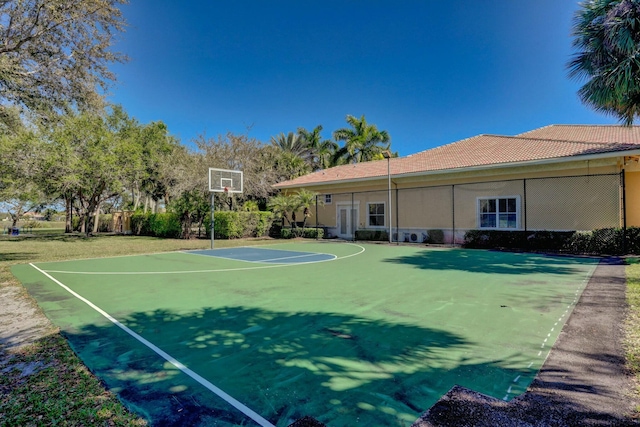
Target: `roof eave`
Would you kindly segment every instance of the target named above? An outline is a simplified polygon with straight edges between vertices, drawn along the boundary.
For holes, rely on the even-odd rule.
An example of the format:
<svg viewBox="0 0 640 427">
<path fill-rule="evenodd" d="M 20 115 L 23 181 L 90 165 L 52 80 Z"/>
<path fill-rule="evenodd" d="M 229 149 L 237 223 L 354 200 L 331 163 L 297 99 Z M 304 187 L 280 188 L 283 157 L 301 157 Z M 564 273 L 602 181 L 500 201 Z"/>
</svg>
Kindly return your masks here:
<svg viewBox="0 0 640 427">
<path fill-rule="evenodd" d="M 311 183 L 301 184 L 297 184 L 283 185 L 277 184 L 273 186 L 280 189 L 285 188 L 303 188 L 337 184 L 359 182 L 363 182 L 379 180 L 380 179 L 385 178 L 389 175 L 385 174 L 371 177 L 360 178 L 344 179 L 327 181 Z M 399 176 L 397 175 L 391 175 L 394 176 Z"/>
<path fill-rule="evenodd" d="M 516 167 L 534 166 L 561 163 L 571 161 L 583 161 L 610 158 L 633 155 L 640 155 L 640 148 L 633 150 L 615 151 L 611 152 L 574 156 L 558 157 L 546 159 L 516 162 L 512 162 L 457 168 L 415 172 L 396 174 L 391 174 L 391 178 L 398 178 L 422 176 L 445 175 L 455 173 L 459 173 L 479 171 L 490 169 Z M 370 177 L 336 180 L 303 184 L 281 185 L 277 184 L 275 188 L 303 188 L 342 184 L 349 183 L 373 181 L 382 179 L 387 177 L 387 174 Z"/>
</svg>

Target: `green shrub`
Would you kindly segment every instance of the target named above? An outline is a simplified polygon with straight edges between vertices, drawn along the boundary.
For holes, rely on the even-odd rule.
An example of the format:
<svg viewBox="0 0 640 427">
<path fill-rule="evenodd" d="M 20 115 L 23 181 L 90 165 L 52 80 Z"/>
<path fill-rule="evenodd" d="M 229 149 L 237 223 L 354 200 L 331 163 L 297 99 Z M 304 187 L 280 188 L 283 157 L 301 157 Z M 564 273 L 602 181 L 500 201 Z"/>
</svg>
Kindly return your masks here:
<svg viewBox="0 0 640 427">
<path fill-rule="evenodd" d="M 255 229 L 255 233 L 254 237 L 260 237 L 264 236 L 268 234 L 274 220 L 273 212 L 250 212 L 251 215 L 257 215 L 258 220 Z"/>
<path fill-rule="evenodd" d="M 305 238 L 314 239 L 322 239 L 324 236 L 324 229 L 320 228 L 305 228 L 303 233 L 303 237 Z"/>
<path fill-rule="evenodd" d="M 626 254 L 640 254 L 640 227 L 628 227 L 627 230 L 627 240 Z"/>
<path fill-rule="evenodd" d="M 146 214 L 140 211 L 141 212 L 135 212 L 131 217 L 131 223 L 132 233 L 136 235 L 141 235 L 148 236 L 152 235 L 151 232 L 149 220 L 149 214 Z"/>
<path fill-rule="evenodd" d="M 243 236 L 244 226 L 238 213 L 233 211 L 214 212 L 215 217 L 214 228 L 215 238 L 230 239 L 240 238 Z"/>
<path fill-rule="evenodd" d="M 285 239 L 291 239 L 297 237 L 295 230 L 291 228 L 282 228 L 280 232 L 280 238 Z"/>
<path fill-rule="evenodd" d="M 355 240 L 366 241 L 389 241 L 389 236 L 388 231 L 384 230 L 370 230 L 363 229 L 359 230 L 356 230 L 355 235 Z"/>
<path fill-rule="evenodd" d="M 181 224 L 177 215 L 172 213 L 148 213 L 136 212 L 131 216 L 132 232 L 137 235 L 144 235 L 149 236 L 175 238 L 180 237 L 181 233 Z"/>
<path fill-rule="evenodd" d="M 214 211 L 215 219 L 215 237 L 223 239 L 231 239 L 247 237 L 261 237 L 266 235 L 271 228 L 273 220 L 273 216 L 271 212 L 259 212 L 253 211 L 249 212 L 243 211 Z M 209 215 L 202 223 L 208 237 L 210 237 L 210 228 L 211 220 Z"/>
<path fill-rule="evenodd" d="M 631 227 L 626 230 L 626 240 L 624 230 L 620 228 L 607 228 L 588 231 L 563 232 L 559 231 L 513 231 L 491 230 L 470 230 L 465 234 L 463 246 L 468 248 L 491 249 L 514 249 L 536 251 L 554 251 L 581 254 L 612 255 L 619 255 L 627 253 L 640 253 L 640 228 Z"/>
<path fill-rule="evenodd" d="M 281 228 L 279 237 L 283 239 L 289 239 L 297 237 L 301 237 L 311 239 L 320 239 L 324 237 L 324 230 L 321 228 L 308 228 L 302 229 L 301 227 L 293 228 L 288 228 Z"/>
<path fill-rule="evenodd" d="M 113 225 L 112 214 L 102 214 L 100 215 L 99 216 L 98 228 L 98 232 L 112 232 L 113 230 Z"/>
<path fill-rule="evenodd" d="M 282 227 L 282 222 L 280 221 L 273 221 L 268 231 L 268 236 L 275 238 L 280 238 L 281 236 L 281 230 L 285 227 Z"/>
<path fill-rule="evenodd" d="M 178 238 L 181 234 L 181 224 L 178 216 L 173 213 L 158 213 L 149 215 L 149 227 L 152 234 L 150 235 L 157 237 Z"/>
<path fill-rule="evenodd" d="M 73 216 L 71 220 L 71 223 L 72 231 L 79 231 L 80 229 L 80 218 L 77 216 Z"/>
<path fill-rule="evenodd" d="M 444 234 L 443 230 L 439 229 L 434 229 L 432 230 L 428 230 L 427 235 L 427 239 L 426 237 L 425 243 L 438 244 L 443 244 L 444 242 Z"/>
<path fill-rule="evenodd" d="M 465 233 L 463 246 L 468 248 L 489 249 L 508 249 L 531 250 L 560 251 L 566 250 L 568 241 L 575 232 L 545 231 L 514 231 L 492 230 L 470 230 Z"/>
<path fill-rule="evenodd" d="M 629 253 L 638 253 L 640 243 L 638 239 L 640 231 L 637 227 L 631 227 L 626 230 L 626 241 L 625 238 L 625 230 L 620 228 L 608 228 L 582 232 L 576 232 L 569 241 L 567 246 L 570 252 L 595 254 L 618 255 Z"/>
</svg>

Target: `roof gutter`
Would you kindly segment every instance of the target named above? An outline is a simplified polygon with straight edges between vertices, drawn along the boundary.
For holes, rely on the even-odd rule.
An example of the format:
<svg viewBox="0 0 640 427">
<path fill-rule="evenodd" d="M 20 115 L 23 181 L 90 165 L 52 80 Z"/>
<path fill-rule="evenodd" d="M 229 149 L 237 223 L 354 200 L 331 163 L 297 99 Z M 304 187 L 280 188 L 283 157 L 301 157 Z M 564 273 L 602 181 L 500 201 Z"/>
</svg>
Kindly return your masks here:
<svg viewBox="0 0 640 427">
<path fill-rule="evenodd" d="M 500 168 L 532 166 L 562 163 L 566 162 L 613 158 L 623 156 L 640 155 L 640 148 L 635 150 L 619 151 L 585 155 L 571 156 L 556 158 L 537 160 L 516 162 L 492 164 L 486 165 L 428 171 L 414 172 L 399 174 L 390 174 L 394 178 L 400 178 L 422 176 L 445 175 L 455 173 L 459 173 L 479 171 Z M 383 175 L 361 178 L 335 180 L 312 183 L 288 185 L 281 185 L 277 184 L 273 187 L 280 188 L 285 188 L 310 187 L 330 185 L 359 182 L 365 182 L 379 180 L 388 176 L 384 173 Z"/>
</svg>

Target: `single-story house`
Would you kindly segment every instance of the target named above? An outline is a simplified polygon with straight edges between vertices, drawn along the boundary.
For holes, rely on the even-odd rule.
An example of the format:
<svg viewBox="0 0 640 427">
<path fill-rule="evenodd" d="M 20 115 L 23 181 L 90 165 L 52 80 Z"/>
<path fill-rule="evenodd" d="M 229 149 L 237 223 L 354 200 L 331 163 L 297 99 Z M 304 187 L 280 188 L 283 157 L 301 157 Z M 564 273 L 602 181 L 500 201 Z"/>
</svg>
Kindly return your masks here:
<svg viewBox="0 0 640 427">
<path fill-rule="evenodd" d="M 275 185 L 284 192 L 296 192 L 303 188 L 318 193 L 318 207 L 312 208 L 313 218 L 307 222 L 324 227 L 330 235 L 351 239 L 357 230 L 390 231 L 394 241 L 424 242 L 435 237 L 446 242 L 461 242 L 466 231 L 474 229 L 575 231 L 614 227 L 640 226 L 640 126 L 627 127 L 614 125 L 551 125 L 514 136 L 480 135 L 403 157 L 339 166 L 315 172 Z"/>
</svg>

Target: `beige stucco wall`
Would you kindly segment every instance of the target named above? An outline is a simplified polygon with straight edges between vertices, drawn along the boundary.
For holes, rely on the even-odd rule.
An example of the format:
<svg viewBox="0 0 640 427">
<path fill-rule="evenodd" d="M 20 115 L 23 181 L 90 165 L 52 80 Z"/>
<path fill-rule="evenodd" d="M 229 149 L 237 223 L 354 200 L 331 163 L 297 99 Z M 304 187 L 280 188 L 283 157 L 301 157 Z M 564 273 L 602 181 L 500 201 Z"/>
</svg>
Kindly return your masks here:
<svg viewBox="0 0 640 427">
<path fill-rule="evenodd" d="M 391 214 L 396 215 L 397 210 L 397 221 L 392 220 L 394 227 L 399 224 L 406 228 L 429 228 L 442 229 L 451 228 L 453 224 L 452 211 L 452 187 L 449 185 L 432 187 L 404 189 L 398 190 L 397 197 L 397 202 L 401 209 L 394 210 Z"/>
<path fill-rule="evenodd" d="M 516 168 L 511 167 L 480 171 L 468 171 L 436 175 L 393 177 L 391 214 L 393 229 L 406 230 L 452 229 L 455 221 L 455 229 L 459 231 L 478 228 L 478 198 L 495 197 L 516 197 L 519 208 L 518 229 L 539 230 L 587 230 L 621 225 L 621 196 L 617 189 L 618 176 L 588 177 L 575 175 L 617 174 L 620 169 L 622 159 L 613 158 L 587 162 L 569 162 Z M 367 203 L 384 203 L 386 211 L 388 203 L 388 182 L 385 176 L 377 180 L 305 187 L 320 194 L 323 201 L 325 194 L 331 194 L 331 203 L 318 207 L 317 223 L 329 227 L 339 227 L 338 208 L 352 205 L 357 211 L 357 229 L 367 228 Z M 632 194 L 627 190 L 628 225 L 640 223 L 640 190 Z M 637 172 L 627 174 L 627 189 L 640 187 L 640 166 Z M 308 223 L 316 224 L 315 207 Z M 560 179 L 536 179 L 554 177 Z"/>
<path fill-rule="evenodd" d="M 557 180 L 527 180 L 527 187 L 528 202 L 527 207 L 527 229 L 576 230 L 589 230 L 622 225 L 621 221 L 622 217 L 621 195 L 619 191 L 620 178 L 617 174 L 612 176 L 592 176 L 568 177 Z"/>
</svg>

